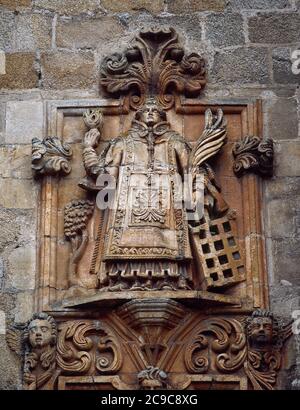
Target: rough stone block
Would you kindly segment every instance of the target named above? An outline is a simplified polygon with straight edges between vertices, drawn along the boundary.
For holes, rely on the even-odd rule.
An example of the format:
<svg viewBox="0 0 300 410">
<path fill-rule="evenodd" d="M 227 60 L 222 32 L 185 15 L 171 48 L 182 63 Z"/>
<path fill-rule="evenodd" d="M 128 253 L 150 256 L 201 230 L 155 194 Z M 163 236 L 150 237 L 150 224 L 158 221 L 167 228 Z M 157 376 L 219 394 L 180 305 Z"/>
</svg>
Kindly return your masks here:
<svg viewBox="0 0 300 410">
<path fill-rule="evenodd" d="M 5 335 L 6 333 L 6 316 L 4 311 L 2 310 L 0 310 L 0 335 Z M 1 268 L 1 259 L 0 261 L 0 270 Z"/>
<path fill-rule="evenodd" d="M 21 375 L 20 370 L 21 366 L 20 362 L 18 358 L 14 353 L 10 351 L 6 343 L 5 336 L 0 334 L 0 352 L 1 350 L 0 359 L 0 390 L 6 390 L 21 389 Z"/>
<path fill-rule="evenodd" d="M 7 8 L 11 10 L 17 10 L 31 6 L 31 1 L 33 0 L 1 0 L 0 3 L 0 5 Z"/>
<path fill-rule="evenodd" d="M 51 48 L 52 34 L 52 18 L 48 16 L 40 15 L 42 14 L 19 14 L 16 19 L 16 25 L 14 31 L 14 37 L 13 46 L 15 51 L 34 51 L 38 49 L 42 50 Z"/>
<path fill-rule="evenodd" d="M 30 144 L 33 137 L 42 138 L 43 136 L 43 103 L 34 101 L 15 101 L 13 102 L 8 102 L 6 109 L 6 142 L 12 144 Z"/>
<path fill-rule="evenodd" d="M 294 197 L 300 196 L 300 177 L 278 177 L 270 179 L 264 181 L 264 189 L 263 187 L 264 196 L 267 200 L 287 198 L 290 200 Z"/>
<path fill-rule="evenodd" d="M 102 52 L 103 47 L 109 50 L 109 44 L 117 42 L 117 39 L 121 37 L 124 32 L 123 28 L 117 19 L 112 17 L 101 17 L 103 18 L 95 19 L 69 20 L 59 20 L 57 25 L 56 38 L 56 43 L 58 47 L 67 48 L 100 48 Z"/>
<path fill-rule="evenodd" d="M 33 4 L 35 8 L 39 9 L 43 9 L 51 11 L 58 13 L 62 15 L 79 15 L 83 13 L 91 13 L 99 10 L 99 0 L 70 0 L 66 1 L 58 0 L 34 0 Z"/>
<path fill-rule="evenodd" d="M 268 130 L 268 136 L 276 140 L 280 140 L 293 139 L 298 138 L 298 130 L 297 107 L 297 100 L 294 98 L 281 98 L 275 101 L 273 100 L 268 101 L 267 115 L 266 122 L 267 122 L 266 127 Z"/>
<path fill-rule="evenodd" d="M 275 176 L 286 176 L 291 177 L 300 175 L 300 160 L 299 162 L 300 154 L 300 141 L 282 141 L 279 143 L 275 144 Z"/>
<path fill-rule="evenodd" d="M 292 56 L 294 49 L 282 47 L 283 48 L 278 48 L 274 49 L 272 53 L 273 70 L 274 82 L 282 84 L 300 84 L 300 74 L 297 75 L 292 72 L 292 65 L 293 61 Z M 300 68 L 300 62 L 297 67 Z M 300 53 L 299 56 L 300 59 Z"/>
<path fill-rule="evenodd" d="M 229 13 L 227 14 L 213 14 L 208 16 L 205 25 L 206 36 L 206 40 L 210 41 L 214 47 L 224 47 L 228 46 L 241 45 L 245 43 L 245 40 L 243 32 L 243 19 L 241 15 L 236 13 Z"/>
<path fill-rule="evenodd" d="M 16 301 L 15 309 L 14 310 L 15 314 L 15 318 L 14 318 L 16 323 L 24 323 L 26 322 L 32 317 L 33 313 L 33 300 L 34 298 L 32 292 L 21 292 L 17 294 Z"/>
<path fill-rule="evenodd" d="M 299 269 L 300 251 L 300 238 L 285 238 L 281 239 L 272 239 L 273 276 L 275 281 L 286 280 L 290 282 L 295 286 L 300 285 Z"/>
<path fill-rule="evenodd" d="M 212 82 L 223 83 L 224 86 L 228 83 L 253 83 L 264 84 L 269 82 L 268 58 L 267 51 L 261 48 L 241 48 L 222 52 L 216 52 L 212 72 L 211 72 L 209 81 Z"/>
<path fill-rule="evenodd" d="M 15 17 L 13 13 L 4 11 L 0 11 L 0 49 L 4 51 L 10 51 L 12 45 L 13 37 L 13 32 Z"/>
<path fill-rule="evenodd" d="M 230 0 L 228 5 L 228 9 L 236 10 L 251 9 L 249 10 L 255 9 L 259 10 L 274 9 L 287 9 L 291 8 L 291 4 L 289 0 Z"/>
<path fill-rule="evenodd" d="M 296 197 L 293 197 L 290 201 L 286 202 L 284 196 L 280 199 L 274 199 L 270 201 L 266 204 L 266 208 L 267 219 L 265 222 L 266 236 L 270 236 L 274 238 L 292 238 L 298 236 L 300 232 L 300 213 L 298 205 L 300 202 L 300 196 Z"/>
<path fill-rule="evenodd" d="M 92 52 L 84 52 L 84 51 L 77 53 L 60 51 L 58 52 L 53 52 L 43 53 L 41 58 L 42 68 L 42 84 L 44 89 L 67 89 L 90 88 L 97 83 L 97 79 L 95 66 L 94 55 Z"/>
<path fill-rule="evenodd" d="M 20 290 L 33 290 L 35 286 L 35 278 L 36 256 L 36 251 L 34 245 L 28 244 L 30 245 L 15 248 L 9 255 L 8 264 L 8 274 L 5 283 L 6 290 L 12 288 Z"/>
<path fill-rule="evenodd" d="M 120 13 L 132 11 L 141 11 L 145 10 L 155 14 L 162 12 L 164 9 L 164 0 L 125 0 L 121 1 L 117 0 L 101 0 L 101 4 L 105 10 L 116 13 Z"/>
<path fill-rule="evenodd" d="M 19 229 L 20 229 L 19 225 L 15 223 L 15 219 L 16 215 L 15 214 L 12 210 L 3 208 L 0 208 L 0 224 L 1 228 L 0 243 L 0 251 L 1 251 L 7 246 L 17 242 L 19 235 Z M 4 264 L 2 259 L 2 273 L 4 270 Z"/>
<path fill-rule="evenodd" d="M 35 68 L 35 53 L 29 53 L 22 52 L 18 53 L 6 53 L 6 74 L 0 76 L 0 88 L 7 89 L 29 89 L 34 88 L 38 86 L 38 74 Z"/>
<path fill-rule="evenodd" d="M 6 72 L 6 63 L 5 52 L 1 50 L 0 51 L 0 75 L 4 75 Z"/>
<path fill-rule="evenodd" d="M 5 124 L 6 108 L 6 104 L 4 103 L 0 103 L 0 133 L 4 131 L 5 129 Z"/>
<path fill-rule="evenodd" d="M 0 257 L 0 290 L 3 286 L 4 282 L 5 271 L 3 258 Z M 1 246 L 1 243 L 0 245 Z M 0 248 L 1 250 L 1 247 Z"/>
<path fill-rule="evenodd" d="M 0 190 L 1 194 L 0 201 L 0 205 L 6 208 L 19 209 L 33 209 L 37 207 L 38 184 L 32 180 L 25 179 L 21 180 L 21 179 L 0 178 Z"/>
<path fill-rule="evenodd" d="M 299 37 L 300 15 L 295 13 L 260 13 L 256 16 L 250 17 L 248 21 L 249 31 L 249 38 L 252 43 L 268 43 L 273 44 L 299 42 Z"/>
<path fill-rule="evenodd" d="M 15 146 L 8 145 L 0 147 L 0 177 L 5 178 L 32 178 L 33 174 L 31 167 L 31 145 L 25 146 L 23 145 L 19 146 Z"/>
<path fill-rule="evenodd" d="M 222 11 L 225 9 L 227 2 L 226 0 L 167 0 L 167 8 L 168 12 L 178 14 L 183 14 L 202 11 Z"/>
</svg>

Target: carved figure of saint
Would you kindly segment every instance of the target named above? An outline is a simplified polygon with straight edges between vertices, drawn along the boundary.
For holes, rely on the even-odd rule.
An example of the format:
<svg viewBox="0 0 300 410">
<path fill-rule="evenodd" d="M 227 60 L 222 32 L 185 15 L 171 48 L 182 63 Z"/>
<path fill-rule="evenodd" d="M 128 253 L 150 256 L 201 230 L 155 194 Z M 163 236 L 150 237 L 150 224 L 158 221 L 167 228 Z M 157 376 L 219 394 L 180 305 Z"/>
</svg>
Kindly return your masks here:
<svg viewBox="0 0 300 410">
<path fill-rule="evenodd" d="M 129 130 L 126 134 L 112 140 L 99 156 L 96 151 L 101 133 L 95 128 L 86 133 L 83 144 L 83 161 L 88 176 L 79 184 L 86 190 L 96 192 L 103 188 L 95 183 L 100 176 L 110 176 L 116 180 L 113 206 L 105 210 L 95 209 L 92 220 L 89 224 L 89 239 L 80 263 L 80 269 L 96 275 L 99 281 L 97 286 L 105 290 L 172 290 L 193 288 L 195 271 L 201 267 L 195 265 L 195 254 L 196 250 L 191 236 L 186 205 L 180 195 L 181 191 L 177 182 L 183 182 L 186 176 L 190 175 L 192 183 L 183 185 L 186 192 L 188 186 L 188 198 L 195 198 L 197 188 L 195 182 L 199 176 L 204 182 L 204 216 L 210 219 L 210 214 L 223 215 L 229 208 L 223 199 L 215 182 L 213 171 L 205 161 L 218 152 L 224 143 L 226 131 L 221 109 L 216 119 L 209 109 L 206 114 L 206 127 L 201 137 L 193 148 L 189 144 L 180 134 L 172 129 L 166 119 L 166 113 L 160 108 L 155 100 L 151 98 L 136 114 Z"/>
</svg>

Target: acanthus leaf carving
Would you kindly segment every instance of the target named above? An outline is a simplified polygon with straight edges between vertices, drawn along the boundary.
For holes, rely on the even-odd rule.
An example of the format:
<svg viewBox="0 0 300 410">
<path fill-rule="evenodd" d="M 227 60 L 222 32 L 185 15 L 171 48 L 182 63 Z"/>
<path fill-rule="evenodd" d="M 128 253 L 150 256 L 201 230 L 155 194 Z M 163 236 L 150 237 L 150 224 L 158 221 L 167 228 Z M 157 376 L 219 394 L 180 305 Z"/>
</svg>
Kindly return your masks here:
<svg viewBox="0 0 300 410">
<path fill-rule="evenodd" d="M 273 172 L 273 160 L 274 154 L 273 143 L 272 139 L 263 139 L 263 140 L 256 136 L 245 136 L 242 140 L 236 143 L 233 148 L 233 152 L 234 160 L 233 169 L 236 175 L 240 176 L 247 172 L 254 172 L 266 176 L 272 176 Z"/>
<path fill-rule="evenodd" d="M 183 48 L 178 41 L 178 36 L 173 28 L 158 28 L 144 29 L 140 31 L 131 47 L 127 49 L 124 53 L 116 53 L 104 59 L 101 69 L 101 77 L 100 81 L 105 90 L 110 94 L 115 95 L 125 94 L 129 95 L 131 107 L 136 109 L 143 105 L 147 96 L 157 95 L 160 103 L 165 109 L 171 108 L 175 101 L 174 92 L 187 96 L 198 96 L 205 83 L 205 64 L 203 59 L 195 53 L 186 54 Z"/>
<path fill-rule="evenodd" d="M 62 142 L 59 138 L 55 137 L 48 137 L 43 140 L 36 138 L 32 138 L 32 168 L 35 172 L 37 176 L 50 175 L 54 176 L 59 175 L 68 175 L 71 171 L 71 166 L 69 161 L 72 156 L 72 149 L 69 144 Z"/>
</svg>

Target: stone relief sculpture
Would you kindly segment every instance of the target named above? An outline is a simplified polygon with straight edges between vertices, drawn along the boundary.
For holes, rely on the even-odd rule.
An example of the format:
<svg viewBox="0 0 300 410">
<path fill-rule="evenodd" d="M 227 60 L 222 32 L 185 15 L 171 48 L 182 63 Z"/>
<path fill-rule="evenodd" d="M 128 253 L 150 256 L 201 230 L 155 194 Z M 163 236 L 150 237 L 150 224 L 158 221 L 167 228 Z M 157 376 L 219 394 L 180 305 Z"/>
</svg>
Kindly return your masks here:
<svg viewBox="0 0 300 410">
<path fill-rule="evenodd" d="M 226 123 L 221 109 L 215 117 L 209 109 L 205 115 L 206 120 L 204 132 L 193 148 L 184 139 L 180 134 L 172 130 L 166 119 L 166 113 L 154 98 L 149 98 L 144 106 L 137 111 L 128 133 L 111 141 L 99 156 L 95 150 L 102 135 L 95 127 L 87 132 L 84 139 L 83 160 L 87 175 L 78 185 L 90 192 L 100 192 L 99 180 L 111 183 L 115 190 L 115 195 L 109 206 L 110 210 L 95 210 L 94 217 L 99 224 L 89 236 L 96 238 L 90 258 L 85 265 L 90 264 L 89 272 L 97 275 L 101 290 L 142 290 L 165 289 L 172 290 L 197 288 L 201 282 L 206 289 L 236 283 L 244 279 L 243 261 L 231 231 L 229 208 L 221 194 L 212 169 L 207 161 L 218 153 L 225 142 L 226 134 Z M 217 234 L 220 245 L 218 257 L 214 258 L 210 249 L 216 241 L 216 237 L 208 239 Z M 65 233 L 69 236 L 69 215 L 72 204 L 65 211 Z M 228 245 L 223 245 L 227 237 L 231 237 L 233 242 Z M 193 222 L 188 220 L 191 211 Z M 200 216 L 197 211 L 202 208 Z M 200 196 L 202 188 L 204 196 Z"/>
<path fill-rule="evenodd" d="M 24 387 L 31 389 L 103 388 L 144 389 L 230 388 L 251 389 L 274 389 L 281 364 L 284 343 L 291 334 L 291 324 L 284 324 L 270 312 L 260 309 L 269 307 L 266 293 L 267 277 L 263 260 L 263 234 L 260 229 L 259 190 L 258 177 L 235 178 L 250 170 L 258 174 L 271 175 L 273 163 L 273 143 L 256 137 L 231 136 L 228 130 L 247 129 L 250 135 L 259 135 L 258 126 L 253 121 L 259 105 L 229 107 L 225 104 L 204 104 L 197 99 L 206 82 L 204 60 L 196 53 L 186 53 L 173 28 L 143 29 L 124 53 L 116 53 L 104 59 L 101 67 L 100 82 L 107 96 L 111 98 L 110 103 L 84 102 L 79 108 L 71 102 L 65 117 L 71 118 L 64 129 L 64 104 L 60 115 L 60 129 L 61 136 L 33 142 L 33 167 L 38 175 L 56 177 L 44 179 L 43 193 L 41 265 L 44 270 L 40 280 L 42 290 L 38 297 L 40 304 L 47 313 L 36 314 L 26 326 L 16 327 L 8 333 L 7 342 L 23 358 Z M 71 180 L 76 186 L 76 194 L 59 197 L 59 190 Z M 78 142 L 68 145 L 64 142 L 63 135 L 71 129 Z M 189 125 L 190 118 L 197 130 L 191 139 L 182 124 Z"/>
<path fill-rule="evenodd" d="M 9 347 L 17 354 L 23 356 L 23 374 L 24 388 L 28 390 L 45 389 L 53 389 L 57 375 L 56 370 L 56 354 L 57 328 L 54 318 L 44 313 L 37 313 L 32 317 L 23 329 L 13 328 L 8 331 L 6 336 Z"/>
<path fill-rule="evenodd" d="M 273 158 L 274 154 L 273 145 L 273 141 L 270 139 L 262 140 L 256 136 L 246 136 L 240 141 L 236 143 L 233 149 L 234 163 L 233 169 L 236 175 L 240 176 L 247 172 L 252 171 L 256 173 L 260 174 L 264 176 L 272 176 L 273 172 Z"/>
<path fill-rule="evenodd" d="M 264 389 L 273 390 L 276 383 L 277 373 L 281 366 L 281 351 L 285 340 L 291 336 L 292 332 L 292 327 L 291 323 L 284 324 L 281 320 L 275 317 L 270 311 L 262 310 L 258 310 L 253 312 L 252 316 L 247 318 L 245 322 L 245 327 L 248 343 L 248 347 L 247 360 L 244 364 L 245 371 L 251 382 L 255 390 L 260 390 Z"/>
</svg>

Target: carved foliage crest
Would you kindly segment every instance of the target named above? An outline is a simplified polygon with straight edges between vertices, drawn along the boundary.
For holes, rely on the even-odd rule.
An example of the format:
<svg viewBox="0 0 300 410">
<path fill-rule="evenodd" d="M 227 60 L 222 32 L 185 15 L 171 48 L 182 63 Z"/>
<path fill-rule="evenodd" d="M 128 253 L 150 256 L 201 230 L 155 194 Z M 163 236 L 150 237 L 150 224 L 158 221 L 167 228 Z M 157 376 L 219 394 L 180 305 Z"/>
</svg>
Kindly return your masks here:
<svg viewBox="0 0 300 410">
<path fill-rule="evenodd" d="M 183 48 L 178 41 L 178 36 L 173 28 L 153 28 L 149 30 L 144 29 L 137 35 L 131 47 L 127 49 L 122 53 L 115 53 L 105 58 L 102 64 L 100 81 L 105 90 L 112 95 L 119 96 L 123 94 L 129 94 L 131 107 L 135 109 L 139 108 L 145 101 L 146 96 L 150 96 L 157 95 L 158 100 L 162 107 L 166 109 L 171 108 L 174 103 L 174 91 L 187 97 L 199 95 L 200 91 L 205 84 L 205 66 L 204 61 L 197 53 L 186 54 Z"/>
</svg>

